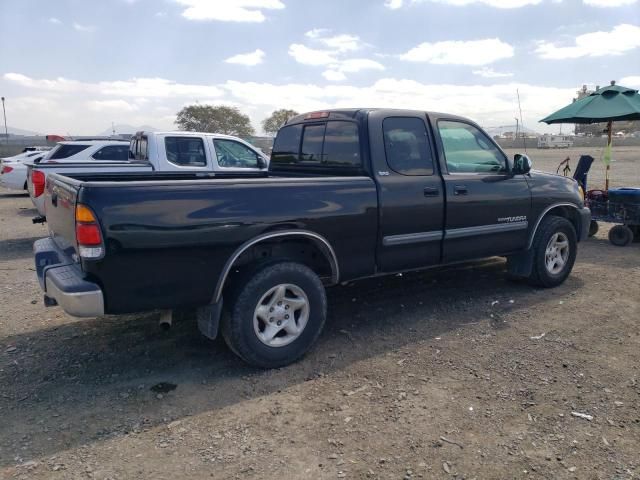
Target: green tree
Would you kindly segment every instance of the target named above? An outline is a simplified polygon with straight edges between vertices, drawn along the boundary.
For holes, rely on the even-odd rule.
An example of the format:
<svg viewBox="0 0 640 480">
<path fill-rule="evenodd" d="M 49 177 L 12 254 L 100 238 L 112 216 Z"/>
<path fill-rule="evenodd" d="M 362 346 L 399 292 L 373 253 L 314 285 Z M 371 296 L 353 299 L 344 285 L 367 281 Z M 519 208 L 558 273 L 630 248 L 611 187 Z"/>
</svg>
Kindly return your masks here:
<svg viewBox="0 0 640 480">
<path fill-rule="evenodd" d="M 275 135 L 282 125 L 295 116 L 300 114 L 294 110 L 286 109 L 280 109 L 271 113 L 271 115 L 262 122 L 262 126 L 265 133 L 269 135 Z"/>
<path fill-rule="evenodd" d="M 249 136 L 255 134 L 249 117 L 241 113 L 236 107 L 203 105 L 196 104 L 184 107 L 177 114 L 175 122 L 181 130 L 217 133 L 239 136 Z"/>
</svg>

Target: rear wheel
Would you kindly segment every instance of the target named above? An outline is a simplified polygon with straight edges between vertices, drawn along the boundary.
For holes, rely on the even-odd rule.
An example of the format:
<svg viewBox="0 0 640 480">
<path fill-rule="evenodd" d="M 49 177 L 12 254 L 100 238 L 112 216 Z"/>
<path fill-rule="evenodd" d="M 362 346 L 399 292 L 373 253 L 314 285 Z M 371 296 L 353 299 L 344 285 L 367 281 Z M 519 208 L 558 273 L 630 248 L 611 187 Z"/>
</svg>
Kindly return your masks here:
<svg viewBox="0 0 640 480">
<path fill-rule="evenodd" d="M 597 221 L 593 220 L 591 220 L 589 228 L 588 236 L 591 237 L 595 236 L 599 229 L 599 225 Z"/>
<path fill-rule="evenodd" d="M 229 294 L 231 303 L 222 320 L 222 334 L 229 347 L 246 362 L 254 366 L 265 368 L 276 368 L 290 364 L 302 357 L 311 347 L 317 339 L 325 323 L 327 305 L 324 287 L 316 274 L 304 265 L 291 262 L 279 262 L 260 266 L 242 276 Z"/>
<path fill-rule="evenodd" d="M 528 279 L 534 285 L 550 288 L 562 284 L 570 274 L 576 259 L 577 249 L 577 238 L 575 230 L 571 222 L 564 218 L 555 216 L 548 216 L 543 219 L 538 228 L 532 247 L 532 254 L 534 255 L 532 272 Z"/>
<path fill-rule="evenodd" d="M 613 245 L 620 246 L 625 246 L 629 244 L 633 239 L 634 235 L 631 229 L 625 225 L 616 225 L 610 229 L 609 234 L 609 240 Z"/>
</svg>

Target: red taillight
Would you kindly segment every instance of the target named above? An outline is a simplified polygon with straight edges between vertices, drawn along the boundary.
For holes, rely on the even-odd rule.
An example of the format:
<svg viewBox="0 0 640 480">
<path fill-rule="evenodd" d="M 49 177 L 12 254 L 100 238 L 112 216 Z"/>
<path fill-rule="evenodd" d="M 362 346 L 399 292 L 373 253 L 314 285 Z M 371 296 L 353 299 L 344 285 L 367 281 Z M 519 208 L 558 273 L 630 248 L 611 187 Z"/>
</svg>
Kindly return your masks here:
<svg viewBox="0 0 640 480">
<path fill-rule="evenodd" d="M 5 173 L 9 173 L 14 170 L 13 169 L 12 167 L 4 165 L 0 173 L 5 174 Z"/>
<path fill-rule="evenodd" d="M 101 245 L 101 237 L 100 230 L 97 224 L 89 224 L 77 223 L 76 226 L 76 237 L 78 244 L 82 245 L 91 246 Z"/>
<path fill-rule="evenodd" d="M 40 171 L 34 170 L 32 173 L 31 180 L 34 186 L 33 193 L 34 197 L 38 197 L 44 193 L 45 183 L 45 177 L 44 173 Z"/>
<path fill-rule="evenodd" d="M 77 204 L 75 209 L 76 231 L 76 240 L 78 244 L 78 250 L 80 257 L 87 259 L 97 259 L 102 257 L 104 251 L 102 245 L 102 241 L 100 227 L 94 214 L 90 208 L 81 204 Z"/>
</svg>

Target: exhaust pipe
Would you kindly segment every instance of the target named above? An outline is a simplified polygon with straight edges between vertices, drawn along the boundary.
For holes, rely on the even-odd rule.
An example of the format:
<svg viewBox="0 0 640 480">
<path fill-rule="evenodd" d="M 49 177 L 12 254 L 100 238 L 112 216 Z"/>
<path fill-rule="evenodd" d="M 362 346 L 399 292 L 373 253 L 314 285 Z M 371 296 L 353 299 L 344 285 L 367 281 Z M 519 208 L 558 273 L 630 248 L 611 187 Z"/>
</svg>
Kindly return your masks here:
<svg viewBox="0 0 640 480">
<path fill-rule="evenodd" d="M 172 327 L 172 310 L 165 310 L 161 312 L 159 321 L 159 325 L 162 330 L 167 331 Z"/>
</svg>

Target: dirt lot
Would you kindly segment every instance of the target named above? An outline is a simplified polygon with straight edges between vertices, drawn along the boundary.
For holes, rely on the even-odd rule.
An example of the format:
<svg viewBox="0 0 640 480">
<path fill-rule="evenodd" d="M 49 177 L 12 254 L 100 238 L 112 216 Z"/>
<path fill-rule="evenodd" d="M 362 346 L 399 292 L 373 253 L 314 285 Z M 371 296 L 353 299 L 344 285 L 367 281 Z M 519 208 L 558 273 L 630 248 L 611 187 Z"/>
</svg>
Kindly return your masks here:
<svg viewBox="0 0 640 480">
<path fill-rule="evenodd" d="M 201 337 L 192 321 L 177 322 L 169 333 L 159 330 L 155 314 L 75 320 L 55 308 L 44 309 L 32 264 L 31 243 L 46 234 L 46 226 L 30 224 L 34 213 L 29 198 L 0 189 L 0 478 L 118 479 L 233 478 L 465 478 L 628 479 L 640 476 L 640 243 L 617 249 L 606 241 L 606 225 L 595 238 L 582 243 L 574 273 L 564 285 L 554 290 L 538 290 L 503 279 L 504 262 L 499 259 L 441 270 L 371 280 L 329 290 L 329 322 L 316 348 L 298 364 L 272 372 L 247 368 L 218 341 L 212 343 Z M 640 155 L 629 152 L 614 165 L 614 178 L 640 185 Z M 537 168 L 555 169 L 556 158 L 568 152 L 531 152 Z"/>
</svg>

